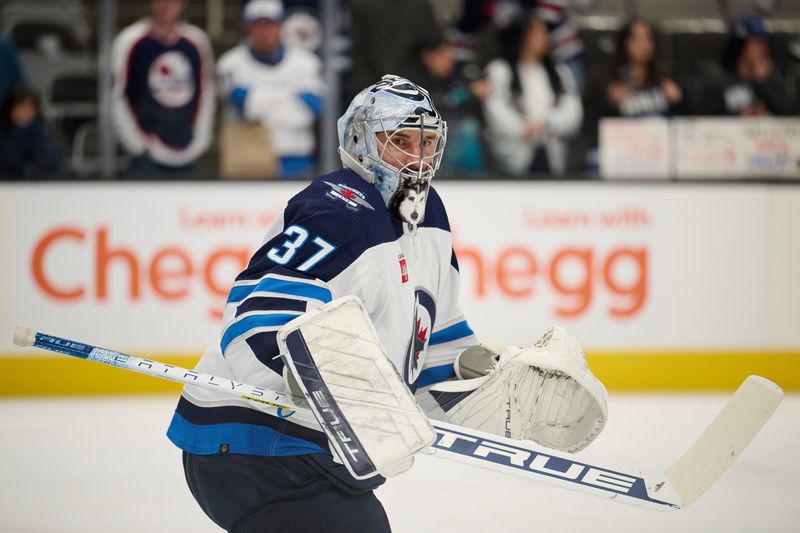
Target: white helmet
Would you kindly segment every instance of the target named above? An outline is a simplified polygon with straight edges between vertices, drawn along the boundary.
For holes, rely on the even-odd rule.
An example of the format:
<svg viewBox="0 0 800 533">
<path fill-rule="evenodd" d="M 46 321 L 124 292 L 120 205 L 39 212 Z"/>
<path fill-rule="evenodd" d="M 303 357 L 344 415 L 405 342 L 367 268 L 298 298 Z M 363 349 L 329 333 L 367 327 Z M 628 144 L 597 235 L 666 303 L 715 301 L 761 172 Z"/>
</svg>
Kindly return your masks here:
<svg viewBox="0 0 800 533">
<path fill-rule="evenodd" d="M 427 91 L 407 79 L 392 75 L 385 75 L 380 81 L 357 94 L 344 114 L 338 121 L 339 151 L 343 164 L 374 185 L 382 195 L 389 211 L 413 228 L 423 220 L 427 195 L 430 182 L 439 166 L 446 141 L 446 124 L 434 106 Z"/>
</svg>

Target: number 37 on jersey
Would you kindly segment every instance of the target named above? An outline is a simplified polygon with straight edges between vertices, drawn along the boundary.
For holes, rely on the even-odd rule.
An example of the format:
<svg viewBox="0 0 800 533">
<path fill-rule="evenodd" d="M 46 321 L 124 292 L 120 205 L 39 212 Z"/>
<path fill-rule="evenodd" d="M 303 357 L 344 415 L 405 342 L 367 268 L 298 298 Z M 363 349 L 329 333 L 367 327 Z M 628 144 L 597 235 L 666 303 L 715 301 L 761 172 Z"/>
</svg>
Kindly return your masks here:
<svg viewBox="0 0 800 533">
<path fill-rule="evenodd" d="M 308 271 L 335 251 L 338 248 L 318 235 L 313 235 L 305 228 L 296 224 L 288 227 L 283 233 L 288 238 L 278 247 L 274 247 L 269 250 L 267 254 L 268 258 L 277 264 L 282 265 L 288 265 L 295 256 L 298 251 L 305 246 L 314 246 L 315 252 L 296 268 L 299 271 Z"/>
</svg>

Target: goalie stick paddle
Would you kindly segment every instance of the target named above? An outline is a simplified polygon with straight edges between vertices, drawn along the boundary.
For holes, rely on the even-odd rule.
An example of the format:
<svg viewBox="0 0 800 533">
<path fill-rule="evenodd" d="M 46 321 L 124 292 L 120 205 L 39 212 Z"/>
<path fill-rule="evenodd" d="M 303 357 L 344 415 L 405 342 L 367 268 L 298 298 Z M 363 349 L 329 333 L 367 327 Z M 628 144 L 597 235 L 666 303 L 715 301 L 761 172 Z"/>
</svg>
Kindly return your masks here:
<svg viewBox="0 0 800 533">
<path fill-rule="evenodd" d="M 532 442 L 514 440 L 439 421 L 430 420 L 436 432 L 436 440 L 427 453 L 439 458 L 550 484 L 564 488 L 655 509 L 668 510 L 680 509 L 692 503 L 718 479 L 765 424 L 780 403 L 784 393 L 775 383 L 758 376 L 750 376 L 745 380 L 712 423 L 675 463 L 664 471 L 645 473 L 635 469 L 622 469 L 576 460 L 568 454 L 545 448 Z M 287 394 L 122 353 L 34 331 L 24 326 L 17 326 L 13 342 L 19 346 L 30 346 L 186 384 L 226 391 L 235 396 L 260 403 L 269 414 L 283 418 L 315 423 L 314 415 L 307 407 L 296 404 Z"/>
<path fill-rule="evenodd" d="M 435 440 L 436 433 L 429 420 L 385 351 L 366 310 L 356 296 L 345 296 L 309 311 L 291 321 L 278 331 L 277 340 L 280 352 L 336 454 L 356 479 L 364 479 L 380 474 L 389 477 L 412 467 L 414 454 L 430 447 Z"/>
<path fill-rule="evenodd" d="M 378 470 L 362 443 L 322 378 L 310 354 L 305 340 L 299 331 L 294 331 L 286 339 L 285 344 L 290 347 L 298 374 L 299 382 L 304 384 L 315 383 L 314 387 L 307 396 L 316 412 L 318 420 L 330 442 L 334 447 L 338 456 L 342 459 L 353 477 L 357 479 L 366 479 L 378 473 Z"/>
</svg>

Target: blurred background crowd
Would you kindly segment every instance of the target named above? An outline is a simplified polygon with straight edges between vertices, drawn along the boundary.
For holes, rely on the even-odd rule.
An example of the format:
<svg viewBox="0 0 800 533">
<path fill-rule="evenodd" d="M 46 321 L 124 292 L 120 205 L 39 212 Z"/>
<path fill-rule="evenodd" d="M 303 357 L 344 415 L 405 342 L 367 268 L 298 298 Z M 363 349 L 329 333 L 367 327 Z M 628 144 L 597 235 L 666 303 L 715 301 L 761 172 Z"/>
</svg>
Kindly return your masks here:
<svg viewBox="0 0 800 533">
<path fill-rule="evenodd" d="M 403 75 L 426 87 L 449 125 L 447 149 L 439 176 L 454 178 L 513 178 L 592 177 L 598 174 L 598 123 L 605 117 L 719 117 L 794 116 L 800 114 L 800 0 L 233 0 L 5 0 L 0 5 L 0 175 L 5 179 L 84 179 L 107 178 L 166 179 L 204 178 L 305 179 L 337 167 L 336 119 L 355 93 L 387 73 Z"/>
</svg>

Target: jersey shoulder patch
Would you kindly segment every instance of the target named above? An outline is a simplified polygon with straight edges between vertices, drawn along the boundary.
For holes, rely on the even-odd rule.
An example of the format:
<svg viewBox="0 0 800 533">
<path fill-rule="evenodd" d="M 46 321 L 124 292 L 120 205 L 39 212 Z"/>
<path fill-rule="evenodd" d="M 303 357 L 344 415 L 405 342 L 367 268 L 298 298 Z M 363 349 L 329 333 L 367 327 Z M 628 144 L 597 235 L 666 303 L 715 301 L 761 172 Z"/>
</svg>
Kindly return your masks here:
<svg viewBox="0 0 800 533">
<path fill-rule="evenodd" d="M 359 234 L 365 248 L 396 240 L 402 235 L 402 229 L 399 223 L 395 224 L 384 203 L 382 196 L 375 188 L 349 169 L 343 169 L 336 172 L 321 176 L 313 181 L 309 186 L 289 201 L 287 211 L 294 206 L 303 209 L 305 204 L 310 204 L 309 208 L 322 209 L 332 217 L 334 225 L 346 224 Z"/>
</svg>

